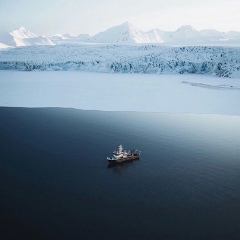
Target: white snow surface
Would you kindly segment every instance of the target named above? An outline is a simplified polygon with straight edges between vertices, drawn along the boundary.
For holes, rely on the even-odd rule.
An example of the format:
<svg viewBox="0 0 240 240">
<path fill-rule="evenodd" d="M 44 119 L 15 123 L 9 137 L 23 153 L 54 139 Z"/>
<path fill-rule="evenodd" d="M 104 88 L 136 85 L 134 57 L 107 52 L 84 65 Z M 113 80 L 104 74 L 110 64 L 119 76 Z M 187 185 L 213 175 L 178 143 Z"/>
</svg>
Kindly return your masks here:
<svg viewBox="0 0 240 240">
<path fill-rule="evenodd" d="M 173 75 L 119 74 L 89 73 L 76 71 L 54 72 L 30 72 L 8 71 L 0 71 L 0 106 L 21 107 L 57 107 L 72 108 L 90 110 L 117 111 L 161 112 L 172 113 L 222 114 L 227 115 L 240 115 L 240 110 L 239 106 L 240 100 L 240 79 L 232 79 L 220 78 L 198 75 Z M 211 88 L 211 86 L 225 86 L 224 90 L 223 88 Z M 235 88 L 233 91 L 231 85 Z"/>
<path fill-rule="evenodd" d="M 0 70 L 44 71 L 48 70 L 52 70 L 56 71 L 61 70 L 73 70 L 97 72 L 126 73 L 168 74 L 179 73 L 204 74 L 222 77 L 240 77 L 240 47 L 224 47 L 202 46 L 176 47 L 171 47 L 156 45 L 143 45 L 145 44 L 137 45 L 91 44 L 71 45 L 44 46 L 33 46 L 20 48 L 4 49 L 0 50 Z M 30 40 L 33 38 L 27 38 Z"/>
</svg>

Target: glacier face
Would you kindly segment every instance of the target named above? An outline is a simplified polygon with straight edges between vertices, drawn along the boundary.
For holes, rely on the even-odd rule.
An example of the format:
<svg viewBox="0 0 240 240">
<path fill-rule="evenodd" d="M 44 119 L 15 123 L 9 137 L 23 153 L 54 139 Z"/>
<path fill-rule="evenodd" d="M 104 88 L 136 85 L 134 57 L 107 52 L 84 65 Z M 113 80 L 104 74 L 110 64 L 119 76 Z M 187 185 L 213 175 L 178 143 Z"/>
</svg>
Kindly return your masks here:
<svg viewBox="0 0 240 240">
<path fill-rule="evenodd" d="M 0 70 L 44 71 L 50 70 L 54 71 L 63 70 L 74 70 L 98 72 L 131 73 L 165 74 L 172 73 L 176 73 L 207 74 L 222 77 L 240 77 L 240 48 L 236 47 L 217 47 L 205 46 L 174 47 L 155 45 L 115 45 L 111 44 L 93 45 L 89 44 L 77 45 L 71 45 L 44 46 L 35 46 L 20 48 L 5 49 L 0 51 Z"/>
</svg>

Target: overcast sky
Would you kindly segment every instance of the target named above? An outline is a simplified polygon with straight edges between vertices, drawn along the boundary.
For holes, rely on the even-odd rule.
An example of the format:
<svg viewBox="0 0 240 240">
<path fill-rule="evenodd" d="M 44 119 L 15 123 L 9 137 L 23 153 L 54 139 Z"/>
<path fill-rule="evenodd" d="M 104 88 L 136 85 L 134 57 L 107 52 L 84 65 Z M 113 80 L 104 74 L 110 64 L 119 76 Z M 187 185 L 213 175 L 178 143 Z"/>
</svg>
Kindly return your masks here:
<svg viewBox="0 0 240 240">
<path fill-rule="evenodd" d="M 82 33 L 88 33 L 92 35 L 118 24 L 128 21 L 143 30 L 149 30 L 155 28 L 159 28 L 163 30 L 175 30 L 183 25 L 191 25 L 198 30 L 213 28 L 222 31 L 236 30 L 240 32 L 240 0 L 163 0 L 70 0 L 0 0 L 0 30 L 10 31 L 23 26 L 35 33 L 46 35 L 58 33 L 69 33 L 75 35 Z"/>
</svg>

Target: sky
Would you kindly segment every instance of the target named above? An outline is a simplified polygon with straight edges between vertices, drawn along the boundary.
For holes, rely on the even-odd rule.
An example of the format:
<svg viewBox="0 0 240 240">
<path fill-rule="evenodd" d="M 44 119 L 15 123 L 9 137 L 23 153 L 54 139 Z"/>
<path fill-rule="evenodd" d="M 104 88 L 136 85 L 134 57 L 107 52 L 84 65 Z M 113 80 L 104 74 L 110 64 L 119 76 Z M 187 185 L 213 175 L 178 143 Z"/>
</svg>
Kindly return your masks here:
<svg viewBox="0 0 240 240">
<path fill-rule="evenodd" d="M 174 31 L 183 25 L 192 25 L 196 30 L 209 29 L 215 29 L 221 31 L 227 31 L 231 30 L 240 31 L 240 0 L 163 0 L 71 0 L 0 0 L 0 31 L 11 31 L 23 26 L 35 33 L 41 35 L 49 35 L 59 33 L 69 33 L 73 35 L 77 35 L 81 33 L 88 33 L 92 35 L 105 30 L 113 26 L 118 25 L 126 21 L 130 22 L 142 30 L 146 31 L 154 28 L 158 28 L 164 30 Z"/>
</svg>

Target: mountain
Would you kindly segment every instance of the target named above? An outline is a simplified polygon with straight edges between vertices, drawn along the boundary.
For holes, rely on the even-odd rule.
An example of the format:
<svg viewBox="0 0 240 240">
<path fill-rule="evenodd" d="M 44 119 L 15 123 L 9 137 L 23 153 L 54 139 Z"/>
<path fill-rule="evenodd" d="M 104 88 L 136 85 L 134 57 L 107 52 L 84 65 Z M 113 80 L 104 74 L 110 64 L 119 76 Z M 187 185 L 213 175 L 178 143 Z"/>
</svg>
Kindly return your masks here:
<svg viewBox="0 0 240 240">
<path fill-rule="evenodd" d="M 62 35 L 62 38 L 68 39 L 75 38 L 75 37 L 68 33 L 66 33 Z"/>
<path fill-rule="evenodd" d="M 172 32 L 164 31 L 163 31 L 159 29 L 155 29 L 151 30 L 147 32 L 149 37 L 149 43 L 162 43 L 171 42 L 172 38 Z"/>
<path fill-rule="evenodd" d="M 1 31 L 3 32 L 0 32 L 0 43 L 5 45 L 6 46 L 17 47 L 22 46 L 26 46 L 26 45 L 22 40 L 15 37 L 11 35 L 11 33 L 5 31 Z"/>
<path fill-rule="evenodd" d="M 9 48 L 10 48 L 10 46 L 3 43 L 0 43 L 0 49 Z"/>
<path fill-rule="evenodd" d="M 123 23 L 123 24 L 110 28 L 107 30 L 103 32 L 101 32 L 90 38 L 89 42 L 104 43 L 128 43 L 132 44 L 137 43 L 144 43 L 149 42 L 148 35 L 148 34 L 135 27 L 130 23 L 128 22 Z"/>
<path fill-rule="evenodd" d="M 54 38 L 59 39 L 67 39 L 76 38 L 68 33 L 64 33 L 66 34 L 56 34 L 49 36 L 49 38 L 53 38 L 54 40 Z"/>
<path fill-rule="evenodd" d="M 30 38 L 34 38 L 38 37 L 38 36 L 30 31 L 23 27 L 20 27 L 20 28 L 9 33 L 14 37 L 19 39 Z"/>
<path fill-rule="evenodd" d="M 20 28 L 11 32 L 0 32 L 0 48 L 40 45 L 57 45 L 70 44 L 93 43 L 128 44 L 160 44 L 176 46 L 181 45 L 185 46 L 190 45 L 216 45 L 240 46 L 240 32 L 230 31 L 226 33 L 218 31 L 214 29 L 209 29 L 198 31 L 189 25 L 182 26 L 175 31 L 165 31 L 156 28 L 146 32 L 141 30 L 128 22 L 124 22 L 123 24 L 116 26 L 110 28 L 93 36 L 86 34 L 80 34 L 77 36 L 73 36 L 69 33 L 61 34 L 55 34 L 48 37 L 43 36 L 39 36 L 24 27 L 20 27 Z"/>
<path fill-rule="evenodd" d="M 188 42 L 191 41 L 201 38 L 201 34 L 199 32 L 189 25 L 187 25 L 181 27 L 174 32 L 168 31 L 163 31 L 159 29 L 154 29 L 150 31 L 148 31 L 149 39 L 150 39 L 150 43 L 174 43 L 188 41 Z"/>
<path fill-rule="evenodd" d="M 149 42 L 156 43 L 163 43 L 165 42 L 160 31 L 162 30 L 154 29 L 152 30 L 148 32 L 147 32 L 149 40 Z"/>
<path fill-rule="evenodd" d="M 88 42 L 90 38 L 90 35 L 88 34 L 80 34 L 75 38 L 79 39 L 80 42 Z"/>
<path fill-rule="evenodd" d="M 182 26 L 175 31 L 163 31 L 159 29 L 155 29 L 145 32 L 136 27 L 132 23 L 126 22 L 120 25 L 115 26 L 97 34 L 89 39 L 89 42 L 100 43 L 119 43 L 123 44 L 150 43 L 173 44 L 192 45 L 200 44 L 204 45 L 211 44 L 222 44 L 224 40 L 224 44 L 232 43 L 236 43 L 240 45 L 240 41 L 235 41 L 240 39 L 240 32 L 233 32 L 233 31 L 226 33 L 211 29 L 204 30 L 198 31 L 189 25 Z"/>
<path fill-rule="evenodd" d="M 171 33 L 171 41 L 169 42 L 185 42 L 186 44 L 190 42 L 197 42 L 201 41 L 202 37 L 201 33 L 199 32 L 191 26 L 189 25 L 184 25 L 186 26 L 182 26 L 176 30 L 177 31 Z"/>
<path fill-rule="evenodd" d="M 230 31 L 226 33 L 228 38 L 233 39 L 235 39 L 240 40 L 240 32 L 234 31 Z"/>
<path fill-rule="evenodd" d="M 41 45 L 55 45 L 48 37 L 40 36 L 39 36 L 35 34 L 23 27 L 20 27 L 20 28 L 11 32 L 0 32 L 0 48 L 12 47 L 28 46 Z"/>
<path fill-rule="evenodd" d="M 80 34 L 77 36 L 76 37 L 69 34 L 70 33 L 67 33 L 63 34 L 56 34 L 52 35 L 49 37 L 51 41 L 58 45 L 65 44 L 78 44 L 84 42 L 88 42 L 90 37 L 90 35 L 88 34 Z"/>
<path fill-rule="evenodd" d="M 204 30 L 200 31 L 201 34 L 203 38 L 207 39 L 211 41 L 216 40 L 227 40 L 228 38 L 227 34 L 222 32 L 217 31 L 214 29 L 206 29 L 208 30 Z"/>
</svg>

